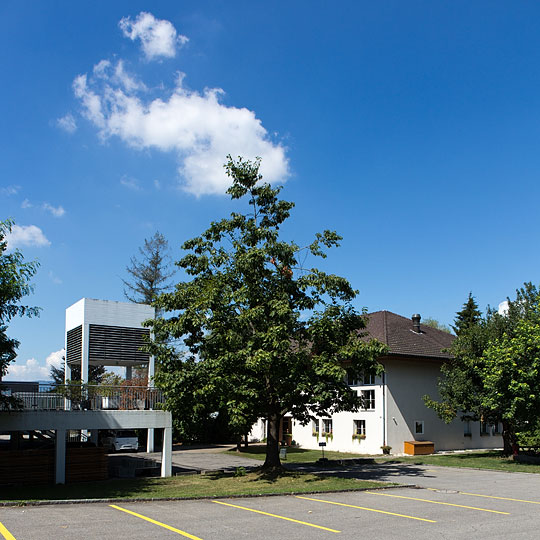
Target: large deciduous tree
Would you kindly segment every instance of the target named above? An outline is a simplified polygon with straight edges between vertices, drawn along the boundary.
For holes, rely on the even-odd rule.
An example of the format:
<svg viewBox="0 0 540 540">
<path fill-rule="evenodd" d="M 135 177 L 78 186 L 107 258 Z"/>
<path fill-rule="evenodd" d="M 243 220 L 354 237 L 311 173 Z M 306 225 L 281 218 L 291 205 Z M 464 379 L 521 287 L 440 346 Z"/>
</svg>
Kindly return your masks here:
<svg viewBox="0 0 540 540">
<path fill-rule="evenodd" d="M 516 291 L 516 300 L 508 300 L 508 312 L 503 315 L 488 308 L 485 316 L 460 331 L 451 348 L 454 358 L 442 368 L 443 377 L 439 381 L 440 401 L 425 396 L 426 405 L 435 409 L 439 416 L 448 422 L 459 415 L 464 418 L 492 423 L 501 422 L 503 426 L 504 452 L 508 454 L 517 440 L 517 433 L 529 430 L 535 426 L 540 408 L 540 299 L 537 288 L 529 282 Z"/>
<path fill-rule="evenodd" d="M 38 316 L 39 308 L 20 304 L 21 299 L 32 292 L 31 279 L 37 271 L 38 265 L 37 261 L 25 262 L 22 253 L 18 250 L 8 253 L 7 235 L 12 231 L 13 220 L 0 221 L 0 380 L 7 372 L 9 364 L 16 358 L 16 350 L 19 344 L 16 339 L 8 337 L 7 332 L 8 323 L 14 316 Z M 7 403 L 6 399 L 0 393 L 0 407 Z"/>
<path fill-rule="evenodd" d="M 387 350 L 380 342 L 364 340 L 360 330 L 365 327 L 364 317 L 352 305 L 356 292 L 345 278 L 316 269 L 301 269 L 299 262 L 305 251 L 319 257 L 326 257 L 325 249 L 340 245 L 341 236 L 331 231 L 316 234 L 314 241 L 304 248 L 280 238 L 280 227 L 289 217 L 294 204 L 277 198 L 280 190 L 262 182 L 258 161 L 231 160 L 230 156 L 225 170 L 233 182 L 227 193 L 234 199 L 247 203 L 249 210 L 212 223 L 201 235 L 184 243 L 183 247 L 188 253 L 177 263 L 192 279 L 176 285 L 176 292 L 161 294 L 155 304 L 165 312 L 176 312 L 174 316 L 150 322 L 156 336 L 153 348 L 161 368 L 156 380 L 169 393 L 169 405 L 177 403 L 180 395 L 196 409 L 210 401 L 215 410 L 225 409 L 232 426 L 240 433 L 247 433 L 256 418 L 267 418 L 268 426 L 265 467 L 280 466 L 278 433 L 281 419 L 287 413 L 305 424 L 315 415 L 328 415 L 341 410 L 357 410 L 361 405 L 361 399 L 345 382 L 346 369 L 357 378 L 365 371 L 377 372 L 381 369 L 376 359 Z M 182 340 L 189 352 L 185 358 L 171 349 L 171 339 Z"/>
<path fill-rule="evenodd" d="M 169 280 L 174 274 L 174 270 L 170 268 L 171 261 L 168 242 L 160 232 L 156 232 L 150 239 L 145 239 L 143 246 L 139 248 L 139 258 L 133 256 L 130 260 L 130 265 L 125 268 L 130 276 L 129 280 L 122 280 L 125 286 L 124 293 L 125 297 L 131 302 L 138 303 L 151 304 L 158 295 L 170 288 Z"/>
</svg>

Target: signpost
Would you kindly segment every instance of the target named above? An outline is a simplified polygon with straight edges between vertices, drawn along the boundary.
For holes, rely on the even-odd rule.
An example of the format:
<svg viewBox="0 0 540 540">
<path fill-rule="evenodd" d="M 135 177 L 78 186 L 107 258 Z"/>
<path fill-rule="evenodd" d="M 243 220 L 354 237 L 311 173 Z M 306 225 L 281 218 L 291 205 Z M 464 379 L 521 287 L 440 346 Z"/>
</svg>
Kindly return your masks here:
<svg viewBox="0 0 540 540">
<path fill-rule="evenodd" d="M 319 442 L 319 447 L 321 447 L 322 453 L 322 457 L 323 461 L 325 459 L 324 456 L 324 447 L 326 446 L 326 442 Z"/>
</svg>

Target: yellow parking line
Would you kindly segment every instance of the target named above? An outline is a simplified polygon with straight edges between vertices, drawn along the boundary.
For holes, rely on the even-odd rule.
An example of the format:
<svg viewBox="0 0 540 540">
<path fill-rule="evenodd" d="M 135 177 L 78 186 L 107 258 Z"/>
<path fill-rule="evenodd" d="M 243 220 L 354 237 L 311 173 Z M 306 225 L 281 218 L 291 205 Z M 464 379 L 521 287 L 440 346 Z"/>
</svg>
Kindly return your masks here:
<svg viewBox="0 0 540 540">
<path fill-rule="evenodd" d="M 190 534 L 186 532 L 168 525 L 152 519 L 143 515 L 137 513 L 115 505 L 108 505 L 115 509 L 119 510 L 137 517 L 164 528 L 181 535 L 188 538 L 192 540 L 203 540 L 196 536 Z"/>
<path fill-rule="evenodd" d="M 4 538 L 6 540 L 15 540 L 15 538 L 0 521 L 0 533 Z"/>
<path fill-rule="evenodd" d="M 417 517 L 380 510 L 352 505 L 330 501 L 300 496 L 295 496 L 298 498 L 307 500 L 320 502 L 347 507 L 353 508 L 379 513 L 401 517 L 416 520 L 432 523 L 436 523 L 436 521 Z"/>
<path fill-rule="evenodd" d="M 477 494 L 464 492 L 459 492 L 460 494 L 465 495 L 481 497 L 496 499 L 501 500 L 506 500 L 510 501 L 527 503 L 534 504 L 540 504 L 540 502 L 538 501 L 534 501 L 511 498 L 494 496 L 493 496 Z"/>
<path fill-rule="evenodd" d="M 249 511 L 285 520 L 304 525 L 336 533 L 340 533 L 340 531 L 310 523 L 305 522 L 282 516 L 261 511 L 250 508 L 235 505 L 214 500 L 213 503 L 215 503 L 232 507 Z"/>
<path fill-rule="evenodd" d="M 403 496 L 372 492 L 366 491 L 367 494 L 383 496 L 405 499 L 425 502 L 435 504 L 444 505 L 468 509 L 500 514 L 509 515 L 509 513 L 505 512 L 487 509 L 475 507 L 456 504 L 437 501 L 427 500 L 426 499 Z"/>
</svg>

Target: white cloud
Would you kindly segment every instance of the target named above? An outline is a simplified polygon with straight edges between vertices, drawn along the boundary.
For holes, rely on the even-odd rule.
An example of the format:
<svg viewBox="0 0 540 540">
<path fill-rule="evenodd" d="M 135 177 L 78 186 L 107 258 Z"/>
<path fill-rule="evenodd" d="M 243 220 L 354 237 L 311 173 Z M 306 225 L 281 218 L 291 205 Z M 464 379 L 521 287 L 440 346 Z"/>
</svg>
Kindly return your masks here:
<svg viewBox="0 0 540 540">
<path fill-rule="evenodd" d="M 14 363 L 9 365 L 7 374 L 4 380 L 31 381 L 46 380 L 50 379 L 50 370 L 52 366 L 58 368 L 62 366 L 63 362 L 64 349 L 53 352 L 46 358 L 44 366 L 34 358 L 30 358 L 23 363 Z"/>
<path fill-rule="evenodd" d="M 61 206 L 55 207 L 51 205 L 48 203 L 43 203 L 42 208 L 47 211 L 51 213 L 54 217 L 61 217 L 66 213 L 65 209 Z"/>
<path fill-rule="evenodd" d="M 68 133 L 73 134 L 77 129 L 77 125 L 75 119 L 72 114 L 69 113 L 62 117 L 57 119 L 57 125 L 62 129 Z"/>
<path fill-rule="evenodd" d="M 9 249 L 14 249 L 23 246 L 32 246 L 41 247 L 50 245 L 50 241 L 45 236 L 40 228 L 34 225 L 25 226 L 21 226 L 14 224 L 11 231 L 6 237 Z"/>
<path fill-rule="evenodd" d="M 141 12 L 134 21 L 129 17 L 122 18 L 119 24 L 124 36 L 132 40 L 140 39 L 143 51 L 148 60 L 152 60 L 156 58 L 163 57 L 171 58 L 176 56 L 176 47 L 184 45 L 188 40 L 187 36 L 178 35 L 176 29 L 170 21 L 156 19 L 151 13 Z"/>
<path fill-rule="evenodd" d="M 49 371 L 51 367 L 60 368 L 64 363 L 63 356 L 64 358 L 65 350 L 63 347 L 62 349 L 50 353 L 46 360 L 46 369 Z"/>
<path fill-rule="evenodd" d="M 28 200 L 30 199 L 24 199 L 22 203 L 21 204 L 21 208 L 23 209 L 32 208 L 33 206 L 33 204 Z"/>
<path fill-rule="evenodd" d="M 125 175 L 123 176 L 122 176 L 120 180 L 120 184 L 134 191 L 140 191 L 141 189 L 140 185 L 137 179 Z"/>
<path fill-rule="evenodd" d="M 12 196 L 17 194 L 21 188 L 21 186 L 17 185 L 11 185 L 4 187 L 0 188 L 0 193 L 3 195 L 8 196 Z"/>
<path fill-rule="evenodd" d="M 501 315 L 506 316 L 508 313 L 509 308 L 509 304 L 507 300 L 506 300 L 498 304 L 498 313 Z"/>
<path fill-rule="evenodd" d="M 84 116 L 96 126 L 102 139 L 117 136 L 130 146 L 140 149 L 155 148 L 164 152 L 175 152 L 179 159 L 179 170 L 185 190 L 198 196 L 205 194 L 223 194 L 231 182 L 224 172 L 223 165 L 227 155 L 242 156 L 247 159 L 262 158 L 261 172 L 267 182 L 285 181 L 289 173 L 285 147 L 272 141 L 254 112 L 244 108 L 229 107 L 220 103 L 221 89 L 206 89 L 202 94 L 184 87 L 183 74 L 179 74 L 175 88 L 162 98 L 144 99 L 134 93 L 127 93 L 119 82 L 101 77 L 90 77 L 85 74 L 77 76 L 73 85 L 75 94 L 81 101 Z"/>
<path fill-rule="evenodd" d="M 31 381 L 44 380 L 49 378 L 49 369 L 38 362 L 34 357 L 22 364 L 14 363 L 9 365 L 7 374 L 4 380 Z"/>
</svg>

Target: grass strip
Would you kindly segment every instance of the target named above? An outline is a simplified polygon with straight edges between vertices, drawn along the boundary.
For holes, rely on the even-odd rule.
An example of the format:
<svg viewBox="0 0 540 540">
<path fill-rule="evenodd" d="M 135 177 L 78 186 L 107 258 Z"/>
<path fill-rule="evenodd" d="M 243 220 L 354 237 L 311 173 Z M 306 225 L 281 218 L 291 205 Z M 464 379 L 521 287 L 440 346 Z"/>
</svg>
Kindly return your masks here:
<svg viewBox="0 0 540 540">
<path fill-rule="evenodd" d="M 286 472 L 267 474 L 258 471 L 245 473 L 241 470 L 239 477 L 232 473 L 225 473 L 202 475 L 186 475 L 168 478 L 117 479 L 113 480 L 62 485 L 22 486 L 11 487 L 0 492 L 0 501 L 21 502 L 21 503 L 42 500 L 107 499 L 114 499 L 191 498 L 239 496 L 323 492 L 369 489 L 392 485 L 385 483 L 298 472 Z"/>
<path fill-rule="evenodd" d="M 315 450 L 293 447 L 287 447 L 287 458 L 282 460 L 283 464 L 292 463 L 305 463 L 314 462 L 321 458 L 322 454 L 321 450 Z M 224 454 L 249 458 L 260 461 L 264 461 L 266 456 L 266 446 L 261 445 L 259 446 L 250 446 L 247 448 L 242 448 L 238 453 L 236 449 L 225 450 Z M 360 458 L 373 457 L 366 454 L 359 454 L 324 450 L 324 457 L 333 460 L 339 459 Z"/>
<path fill-rule="evenodd" d="M 481 452 L 471 452 L 456 454 L 433 455 L 423 456 L 399 457 L 393 457 L 389 460 L 378 460 L 379 463 L 403 463 L 419 465 L 433 465 L 447 467 L 471 468 L 512 472 L 540 473 L 540 465 L 536 464 L 522 463 L 516 462 L 510 457 L 503 456 L 499 451 L 483 451 Z"/>
</svg>

